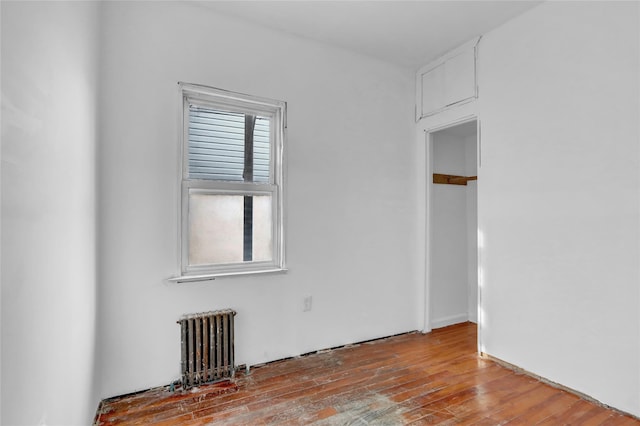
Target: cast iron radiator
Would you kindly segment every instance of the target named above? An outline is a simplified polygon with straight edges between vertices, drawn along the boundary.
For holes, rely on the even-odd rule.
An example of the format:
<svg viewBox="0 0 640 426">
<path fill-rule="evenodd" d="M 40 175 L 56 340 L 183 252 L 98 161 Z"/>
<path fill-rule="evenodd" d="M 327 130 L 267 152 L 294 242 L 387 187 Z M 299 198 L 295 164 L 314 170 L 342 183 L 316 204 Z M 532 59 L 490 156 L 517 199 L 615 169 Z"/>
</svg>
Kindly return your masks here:
<svg viewBox="0 0 640 426">
<path fill-rule="evenodd" d="M 185 315 L 179 319 L 178 323 L 181 327 L 181 356 L 182 386 L 186 389 L 200 384 L 213 382 L 233 377 L 235 372 L 234 357 L 234 318 L 236 311 L 229 309 Z"/>
</svg>

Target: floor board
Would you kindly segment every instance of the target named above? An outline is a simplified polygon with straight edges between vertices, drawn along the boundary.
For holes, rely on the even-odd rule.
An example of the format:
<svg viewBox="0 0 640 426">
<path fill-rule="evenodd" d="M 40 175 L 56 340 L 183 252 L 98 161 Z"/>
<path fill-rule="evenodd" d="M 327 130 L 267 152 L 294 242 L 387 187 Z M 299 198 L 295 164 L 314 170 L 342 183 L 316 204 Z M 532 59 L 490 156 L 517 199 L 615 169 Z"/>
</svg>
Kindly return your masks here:
<svg viewBox="0 0 640 426">
<path fill-rule="evenodd" d="M 96 425 L 163 425 L 167 426 L 228 425 L 434 425 L 640 425 L 640 421 L 603 407 L 477 356 L 476 351 L 476 326 L 470 322 L 436 330 L 429 334 L 411 333 L 272 363 L 252 369 L 249 375 L 239 373 L 233 382 L 213 384 L 186 391 L 161 388 L 104 401 L 96 417 Z"/>
</svg>

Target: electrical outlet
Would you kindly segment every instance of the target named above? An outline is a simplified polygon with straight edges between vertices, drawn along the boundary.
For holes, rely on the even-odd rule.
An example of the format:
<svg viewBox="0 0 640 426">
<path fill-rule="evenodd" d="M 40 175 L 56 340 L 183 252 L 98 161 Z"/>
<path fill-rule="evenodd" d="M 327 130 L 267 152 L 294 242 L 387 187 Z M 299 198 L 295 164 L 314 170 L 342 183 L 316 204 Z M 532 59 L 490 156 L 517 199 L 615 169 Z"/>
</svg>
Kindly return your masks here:
<svg viewBox="0 0 640 426">
<path fill-rule="evenodd" d="M 304 312 L 306 312 L 311 311 L 312 307 L 312 296 L 306 296 L 304 299 L 303 313 Z"/>
</svg>

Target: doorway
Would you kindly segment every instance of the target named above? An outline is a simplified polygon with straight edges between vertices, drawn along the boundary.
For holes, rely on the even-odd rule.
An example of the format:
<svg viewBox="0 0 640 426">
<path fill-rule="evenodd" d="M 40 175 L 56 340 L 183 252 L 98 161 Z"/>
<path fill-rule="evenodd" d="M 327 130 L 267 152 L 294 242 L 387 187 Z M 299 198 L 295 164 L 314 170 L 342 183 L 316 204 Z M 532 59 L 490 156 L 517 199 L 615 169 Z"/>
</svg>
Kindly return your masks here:
<svg viewBox="0 0 640 426">
<path fill-rule="evenodd" d="M 427 233 L 427 259 L 428 329 L 434 329 L 468 321 L 478 323 L 478 290 L 477 191 L 478 147 L 478 127 L 477 120 L 471 120 L 427 133 L 427 180 L 426 185 L 427 217 L 426 229 Z"/>
</svg>

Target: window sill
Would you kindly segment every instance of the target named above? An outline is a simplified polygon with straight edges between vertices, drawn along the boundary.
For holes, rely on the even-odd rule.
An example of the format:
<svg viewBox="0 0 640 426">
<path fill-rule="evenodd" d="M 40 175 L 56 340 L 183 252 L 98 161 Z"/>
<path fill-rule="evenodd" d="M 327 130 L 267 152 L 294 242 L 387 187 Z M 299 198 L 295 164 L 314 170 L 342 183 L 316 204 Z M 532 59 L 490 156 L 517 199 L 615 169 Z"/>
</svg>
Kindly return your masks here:
<svg viewBox="0 0 640 426">
<path fill-rule="evenodd" d="M 248 270 L 244 271 L 226 272 L 212 273 L 208 274 L 196 275 L 186 275 L 170 278 L 167 281 L 171 283 L 176 283 L 193 282 L 214 280 L 221 277 L 225 277 L 236 276 L 260 274 L 269 273 L 283 273 L 289 270 L 285 268 L 269 268 L 271 269 Z"/>
</svg>

